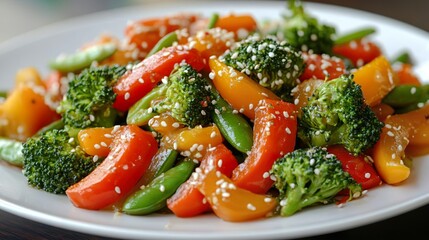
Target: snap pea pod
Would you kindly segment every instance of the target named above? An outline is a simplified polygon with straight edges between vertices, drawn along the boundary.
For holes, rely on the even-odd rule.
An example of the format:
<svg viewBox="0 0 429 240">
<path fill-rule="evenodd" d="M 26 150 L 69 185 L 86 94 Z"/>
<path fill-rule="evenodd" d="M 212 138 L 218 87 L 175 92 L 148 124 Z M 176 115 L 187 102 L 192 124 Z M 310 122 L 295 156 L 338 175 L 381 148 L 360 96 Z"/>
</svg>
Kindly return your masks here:
<svg viewBox="0 0 429 240">
<path fill-rule="evenodd" d="M 149 92 L 146 96 L 142 98 L 138 101 L 129 109 L 126 120 L 127 124 L 134 124 L 140 126 L 146 125 L 151 118 L 157 115 L 157 114 L 152 112 L 151 103 L 151 102 L 164 94 L 164 91 L 157 91 L 156 88 L 155 89 Z"/>
<path fill-rule="evenodd" d="M 167 34 L 157 42 L 157 43 L 151 50 L 146 57 L 148 57 L 163 49 L 164 48 L 169 47 L 173 45 L 173 43 L 178 41 L 178 38 L 176 32 L 175 33 L 174 31 Z"/>
<path fill-rule="evenodd" d="M 345 34 L 345 35 L 339 37 L 334 41 L 335 45 L 338 45 L 350 42 L 354 40 L 360 39 L 369 35 L 376 32 L 377 31 L 373 28 L 369 27 L 367 28 L 359 29 L 359 30 Z"/>
<path fill-rule="evenodd" d="M 48 125 L 40 129 L 35 135 L 36 136 L 40 136 L 45 133 L 51 130 L 56 129 L 60 129 L 64 128 L 64 122 L 60 119 L 56 121 L 55 121 Z"/>
<path fill-rule="evenodd" d="M 232 107 L 216 92 L 214 92 L 216 102 L 214 105 L 215 109 L 215 113 L 213 115 L 213 121 L 217 126 L 222 135 L 227 141 L 229 144 L 239 151 L 243 153 L 247 153 L 251 150 L 253 143 L 253 132 L 252 128 L 249 123 L 242 115 L 238 113 L 234 113 Z"/>
<path fill-rule="evenodd" d="M 18 141 L 10 139 L 4 138 L 0 138 L 0 159 L 4 160 L 9 163 L 13 165 L 21 167 L 23 165 L 22 144 L 23 143 Z"/>
<path fill-rule="evenodd" d="M 415 110 L 416 110 L 429 103 L 429 84 L 426 84 L 418 87 L 421 89 L 423 89 L 424 93 L 423 93 L 418 101 L 403 107 L 395 108 L 395 113 L 401 114 Z"/>
<path fill-rule="evenodd" d="M 111 56 L 116 50 L 116 46 L 110 42 L 106 44 L 96 45 L 71 55 L 61 56 L 50 62 L 50 67 L 55 70 L 62 72 L 75 72 L 83 69 L 88 67 L 95 61 L 101 61 Z"/>
<path fill-rule="evenodd" d="M 411 57 L 409 53 L 405 51 L 405 52 L 400 53 L 400 54 L 391 60 L 391 63 L 401 63 L 412 64 L 412 62 Z"/>
<path fill-rule="evenodd" d="M 418 103 L 419 101 L 425 93 L 424 89 L 420 86 L 410 85 L 398 85 L 383 98 L 382 102 L 391 106 L 394 108 L 405 107 L 412 104 Z"/>
<path fill-rule="evenodd" d="M 210 19 L 207 27 L 209 28 L 207 29 L 211 29 L 215 27 L 217 22 L 219 18 L 219 14 L 215 13 L 213 13 Z"/>
<path fill-rule="evenodd" d="M 165 207 L 167 199 L 174 194 L 181 184 L 185 182 L 190 176 L 196 165 L 193 161 L 186 160 L 180 163 L 176 166 L 170 169 L 156 178 L 144 188 L 137 191 L 126 199 L 123 206 L 122 211 L 131 215 L 143 215 L 152 213 Z"/>
<path fill-rule="evenodd" d="M 148 169 L 146 171 L 142 178 L 142 184 L 146 185 L 148 184 L 154 179 L 160 175 L 173 167 L 178 155 L 178 151 L 171 149 L 167 149 L 163 147 L 160 147 L 156 155 L 153 157 Z"/>
</svg>

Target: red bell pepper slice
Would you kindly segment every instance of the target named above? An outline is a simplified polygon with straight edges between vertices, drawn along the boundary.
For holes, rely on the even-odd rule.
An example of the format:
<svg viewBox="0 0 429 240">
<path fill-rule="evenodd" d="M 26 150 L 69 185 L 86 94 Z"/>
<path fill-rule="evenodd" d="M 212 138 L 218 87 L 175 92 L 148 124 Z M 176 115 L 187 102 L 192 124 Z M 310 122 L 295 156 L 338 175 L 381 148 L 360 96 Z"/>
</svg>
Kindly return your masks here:
<svg viewBox="0 0 429 240">
<path fill-rule="evenodd" d="M 373 188 L 382 184 L 382 180 L 371 163 L 367 162 L 364 155 L 362 154 L 355 156 L 349 152 L 343 147 L 340 145 L 336 145 L 334 146 L 329 146 L 327 150 L 329 153 L 333 154 L 341 161 L 343 170 L 349 173 L 352 177 L 354 179 L 361 185 L 363 190 L 367 190 L 368 189 Z"/>
<path fill-rule="evenodd" d="M 188 181 L 181 185 L 174 195 L 167 200 L 167 206 L 177 217 L 192 217 L 211 210 L 209 203 L 205 199 L 204 195 L 198 190 L 195 183 L 195 180 L 192 176 Z M 229 177 L 231 177 L 233 169 L 237 168 L 238 162 L 230 150 L 222 144 L 218 144 L 213 150 L 206 152 L 199 168 L 203 172 L 209 170 L 210 168 L 214 168 Z"/>
<path fill-rule="evenodd" d="M 350 59 L 353 64 L 357 67 L 362 66 L 370 62 L 382 54 L 380 47 L 374 42 L 370 41 L 366 39 L 359 39 L 350 42 L 334 46 L 333 49 L 334 54 Z"/>
<path fill-rule="evenodd" d="M 323 55 L 316 54 L 302 53 L 305 61 L 305 67 L 304 72 L 300 75 L 299 79 L 303 81 L 310 79 L 318 79 L 323 80 L 328 79 L 326 80 L 334 79 L 339 77 L 343 74 L 345 74 L 346 70 L 345 65 L 343 60 L 337 57 L 332 57 L 325 54 Z"/>
<path fill-rule="evenodd" d="M 176 64 L 178 64 L 184 61 L 190 65 L 196 70 L 199 71 L 204 68 L 205 63 L 199 52 L 194 49 L 188 49 L 182 46 L 173 46 L 164 49 L 156 53 L 145 59 L 133 68 L 125 73 L 118 81 L 113 88 L 113 89 L 117 96 L 113 105 L 114 108 L 122 112 L 126 111 L 134 104 L 154 88 L 165 76 L 169 76 Z"/>
<path fill-rule="evenodd" d="M 269 172 L 274 162 L 281 156 L 294 150 L 296 141 L 297 123 L 297 110 L 295 105 L 290 103 L 279 100 L 266 99 L 261 101 L 255 110 L 254 133 L 253 139 L 254 143 L 250 153 L 243 163 L 242 163 L 233 171 L 232 180 L 238 187 L 246 189 L 255 193 L 262 194 L 267 192 L 274 182 L 270 177 Z"/>
<path fill-rule="evenodd" d="M 71 186 L 66 190 L 66 194 L 72 203 L 77 207 L 87 209 L 96 210 L 105 208 L 113 204 L 120 199 L 127 195 L 142 176 L 148 167 L 153 156 L 156 152 L 158 147 L 157 142 L 151 133 L 143 130 L 135 125 L 128 125 L 120 128 L 115 134 L 112 145 L 111 151 L 107 157 L 95 170 L 82 180 Z"/>
</svg>

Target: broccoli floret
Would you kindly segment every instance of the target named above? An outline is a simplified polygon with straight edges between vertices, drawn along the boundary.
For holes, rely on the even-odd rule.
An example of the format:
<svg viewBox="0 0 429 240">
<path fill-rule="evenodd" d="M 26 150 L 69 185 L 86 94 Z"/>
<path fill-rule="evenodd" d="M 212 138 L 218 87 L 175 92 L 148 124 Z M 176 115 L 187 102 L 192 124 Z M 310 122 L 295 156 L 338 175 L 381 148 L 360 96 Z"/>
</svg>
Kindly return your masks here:
<svg viewBox="0 0 429 240">
<path fill-rule="evenodd" d="M 298 118 L 299 127 L 298 136 L 304 143 L 310 146 L 325 146 L 337 144 L 342 144 L 347 150 L 356 155 L 366 150 L 375 144 L 378 140 L 380 136 L 383 123 L 378 120 L 374 112 L 365 104 L 360 85 L 356 84 L 353 80 L 353 75 L 343 75 L 336 79 L 328 81 L 319 86 L 308 100 L 307 105 L 302 108 Z"/>
<path fill-rule="evenodd" d="M 333 154 L 329 154 L 324 148 L 318 147 L 313 147 L 306 149 L 298 149 L 282 157 L 275 162 L 270 172 L 276 179 L 274 185 L 279 191 L 279 196 L 281 208 L 280 213 L 283 216 L 290 216 L 304 208 L 316 204 L 325 204 L 333 202 L 336 195 L 341 191 L 348 188 L 349 189 L 350 199 L 359 196 L 362 190 L 361 185 L 356 182 L 347 172 L 342 169 L 342 164 Z"/>
<path fill-rule="evenodd" d="M 82 129 L 90 127 L 109 127 L 113 126 L 118 115 L 117 111 L 112 106 L 116 96 L 113 90 L 113 85 L 116 83 L 117 79 L 125 73 L 126 68 L 122 66 L 104 66 L 102 67 L 93 67 L 85 69 L 77 76 L 72 79 L 69 83 L 68 89 L 57 110 L 67 128 L 74 129 Z"/>
<path fill-rule="evenodd" d="M 324 53 L 331 54 L 334 43 L 333 36 L 336 32 L 335 28 L 331 26 L 322 24 L 315 18 L 309 15 L 304 9 L 302 3 L 298 0 L 296 1 L 292 0 L 287 4 L 291 14 L 289 15 L 284 15 L 284 19 L 280 25 L 280 35 L 283 35 L 284 39 L 293 46 L 303 51 L 307 51 L 311 50 L 315 53 L 320 54 Z"/>
<path fill-rule="evenodd" d="M 290 98 L 290 92 L 298 83 L 298 78 L 304 70 L 304 60 L 300 52 L 285 42 L 280 42 L 275 36 L 269 36 L 262 38 L 258 35 L 252 35 L 239 43 L 231 51 L 227 51 L 222 57 L 225 64 L 235 69 L 244 73 L 264 87 L 268 88 L 284 99 Z"/>
<path fill-rule="evenodd" d="M 206 125 L 212 122 L 211 113 L 213 109 L 213 105 L 211 101 L 213 99 L 208 81 L 199 73 L 189 65 L 181 63 L 172 72 L 169 77 L 164 78 L 159 85 L 146 95 L 130 109 L 128 116 L 127 123 L 132 123 L 135 115 L 138 115 L 138 123 L 144 125 L 151 118 L 164 112 L 168 112 L 180 123 L 192 128 L 198 125 Z"/>
<path fill-rule="evenodd" d="M 94 162 L 92 157 L 86 154 L 75 141 L 71 138 L 66 130 L 62 129 L 59 130 L 55 129 L 44 133 L 38 137 L 33 137 L 24 142 L 22 151 L 23 155 L 23 173 L 30 185 L 48 192 L 58 194 L 64 194 L 67 188 L 82 179 L 95 169 L 99 162 Z"/>
</svg>

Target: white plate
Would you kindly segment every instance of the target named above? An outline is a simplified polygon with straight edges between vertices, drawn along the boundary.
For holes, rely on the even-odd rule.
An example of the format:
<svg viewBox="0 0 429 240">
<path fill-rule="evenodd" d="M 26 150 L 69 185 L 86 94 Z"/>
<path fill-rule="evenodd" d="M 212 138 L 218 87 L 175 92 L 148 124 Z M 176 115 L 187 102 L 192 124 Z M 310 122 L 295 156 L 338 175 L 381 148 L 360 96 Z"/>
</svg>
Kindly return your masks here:
<svg viewBox="0 0 429 240">
<path fill-rule="evenodd" d="M 154 214 L 146 217 L 119 215 L 106 211 L 89 211 L 75 208 L 65 196 L 59 196 L 34 189 L 27 186 L 26 180 L 19 169 L 0 163 L 0 208 L 17 215 L 43 223 L 80 232 L 104 236 L 132 239 L 136 238 L 215 239 L 296 238 L 328 233 L 368 224 L 401 214 L 429 203 L 429 156 L 415 159 L 410 178 L 400 186 L 384 186 L 369 191 L 365 197 L 347 204 L 342 208 L 331 205 L 309 208 L 287 218 L 278 217 L 243 223 L 233 223 L 225 222 L 210 214 L 188 219 L 181 219 L 171 215 Z M 183 4 L 172 3 L 128 8 L 101 13 L 53 25 L 24 35 L 0 45 L 0 57 L 1 89 L 11 88 L 16 70 L 26 66 L 35 66 L 45 74 L 48 70 L 46 63 L 62 52 L 72 52 L 82 44 L 97 37 L 102 32 L 107 31 L 121 37 L 127 20 L 164 15 L 171 13 L 184 11 L 201 12 L 208 16 L 215 11 L 221 13 L 232 12 L 248 12 L 259 18 L 279 18 L 281 10 L 285 8 L 284 2 L 248 2 L 218 2 Z M 374 37 L 381 44 L 386 55 L 390 57 L 407 48 L 417 63 L 429 61 L 429 34 L 416 28 L 394 20 L 368 13 L 339 7 L 317 4 L 305 3 L 306 9 L 322 21 L 337 26 L 339 32 L 355 29 L 366 26 L 375 26 L 378 32 Z"/>
</svg>

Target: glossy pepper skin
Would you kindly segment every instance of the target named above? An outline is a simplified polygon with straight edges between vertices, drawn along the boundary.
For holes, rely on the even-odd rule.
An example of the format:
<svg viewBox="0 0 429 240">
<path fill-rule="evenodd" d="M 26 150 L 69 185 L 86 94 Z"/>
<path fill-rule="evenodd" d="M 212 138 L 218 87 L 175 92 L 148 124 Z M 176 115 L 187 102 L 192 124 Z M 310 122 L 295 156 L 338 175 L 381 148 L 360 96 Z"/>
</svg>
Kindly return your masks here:
<svg viewBox="0 0 429 240">
<path fill-rule="evenodd" d="M 147 169 L 153 156 L 154 156 L 158 148 L 157 142 L 151 133 L 143 130 L 134 124 L 121 127 L 115 135 L 110 152 L 106 159 L 96 169 L 83 179 L 67 189 L 66 193 L 70 201 L 77 207 L 87 209 L 96 210 L 105 208 L 115 203 L 129 193 Z"/>
<path fill-rule="evenodd" d="M 278 100 L 264 99 L 258 106 L 255 111 L 254 136 L 254 144 L 250 153 L 243 163 L 242 163 L 233 171 L 232 180 L 238 187 L 243 188 L 258 194 L 264 194 L 272 187 L 273 181 L 270 177 L 269 172 L 274 162 L 281 156 L 294 150 L 296 141 L 297 126 L 296 107 L 294 104 Z"/>
</svg>

